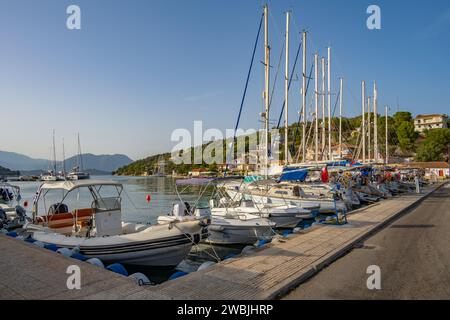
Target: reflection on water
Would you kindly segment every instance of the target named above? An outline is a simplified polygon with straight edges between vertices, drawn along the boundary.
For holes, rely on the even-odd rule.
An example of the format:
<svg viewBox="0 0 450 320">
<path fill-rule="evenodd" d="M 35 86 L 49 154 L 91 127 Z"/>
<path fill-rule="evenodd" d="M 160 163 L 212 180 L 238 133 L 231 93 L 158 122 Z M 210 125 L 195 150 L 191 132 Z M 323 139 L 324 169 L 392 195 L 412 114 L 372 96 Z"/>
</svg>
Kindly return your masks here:
<svg viewBox="0 0 450 320">
<path fill-rule="evenodd" d="M 174 179 L 166 177 L 139 177 L 93 176 L 92 179 L 109 180 L 113 180 L 123 184 L 124 190 L 122 197 L 122 216 L 124 221 L 140 223 L 156 223 L 156 220 L 159 215 L 166 215 L 171 212 L 172 206 L 179 201 L 174 183 Z M 189 257 L 178 266 L 177 270 L 188 272 L 194 272 L 204 261 L 213 261 L 222 260 L 227 257 L 240 253 L 243 246 L 227 247 L 214 246 L 203 244 L 198 246 L 193 248 Z M 129 273 L 140 272 L 145 274 L 155 283 L 159 283 L 168 279 L 176 270 L 149 270 L 128 266 L 126 267 Z M 27 210 L 31 210 L 31 204 L 38 188 L 41 182 L 16 182 L 12 183 L 21 187 L 22 203 L 26 201 L 29 203 Z M 180 191 L 183 201 L 193 202 L 197 201 L 202 187 L 180 188 Z M 60 202 L 64 196 L 62 192 L 49 192 L 46 196 L 46 204 L 40 203 L 39 208 L 40 212 L 44 213 L 51 204 Z M 83 203 L 81 197 L 77 198 L 75 194 L 71 197 L 67 197 L 64 201 L 71 209 L 90 205 L 90 203 Z M 211 191 L 207 191 L 202 202 L 206 202 Z M 148 203 L 146 199 L 149 194 L 152 200 Z"/>
</svg>

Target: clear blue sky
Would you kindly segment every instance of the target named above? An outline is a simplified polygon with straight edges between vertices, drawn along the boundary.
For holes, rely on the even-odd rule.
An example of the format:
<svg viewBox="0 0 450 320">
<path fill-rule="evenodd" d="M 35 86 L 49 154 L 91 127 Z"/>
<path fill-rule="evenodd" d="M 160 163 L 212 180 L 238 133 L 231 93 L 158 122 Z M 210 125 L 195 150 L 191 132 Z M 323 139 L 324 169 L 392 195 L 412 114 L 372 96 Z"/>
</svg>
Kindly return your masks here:
<svg viewBox="0 0 450 320">
<path fill-rule="evenodd" d="M 192 129 L 194 120 L 203 120 L 206 128 L 233 128 L 236 118 L 263 2 L 259 0 L 237 1 L 187 0 L 107 0 L 0 0 L 0 103 L 2 114 L 0 150 L 19 152 L 35 157 L 49 158 L 51 154 L 51 130 L 56 129 L 58 145 L 65 136 L 68 157 L 76 151 L 76 133 L 80 131 L 84 153 L 124 153 L 135 159 L 171 149 L 175 143 L 170 143 L 170 133 L 177 128 Z M 325 47 L 330 44 L 333 49 L 332 63 L 333 91 L 337 89 L 338 76 L 345 77 L 345 110 L 347 115 L 355 115 L 360 109 L 360 80 L 377 81 L 379 87 L 380 107 L 388 103 L 395 112 L 398 96 L 401 108 L 415 113 L 450 113 L 450 0 L 421 1 L 309 0 L 268 1 L 271 11 L 272 74 L 275 73 L 284 34 L 284 12 L 288 9 L 293 11 L 291 56 L 293 57 L 299 40 L 298 31 L 305 28 L 309 31 L 308 52 L 308 71 L 314 50 L 325 56 Z M 262 67 L 263 51 L 260 45 L 241 124 L 242 128 L 259 128 L 258 114 L 261 110 L 261 93 L 263 86 Z M 378 4 L 382 11 L 382 31 L 369 31 L 366 27 L 366 8 L 371 4 Z M 70 31 L 66 28 L 66 7 L 71 4 L 80 5 L 82 13 L 82 30 Z M 300 82 L 294 82 L 291 91 L 291 120 L 298 115 Z M 277 118 L 282 102 L 282 81 L 280 77 L 274 99 L 271 117 Z"/>
</svg>

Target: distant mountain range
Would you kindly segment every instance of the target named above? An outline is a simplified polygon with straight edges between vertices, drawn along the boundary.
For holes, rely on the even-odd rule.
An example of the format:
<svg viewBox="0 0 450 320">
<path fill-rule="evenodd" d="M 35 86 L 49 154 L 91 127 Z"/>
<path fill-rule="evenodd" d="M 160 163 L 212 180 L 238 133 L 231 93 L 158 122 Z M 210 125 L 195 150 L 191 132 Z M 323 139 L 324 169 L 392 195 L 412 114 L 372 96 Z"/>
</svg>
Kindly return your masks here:
<svg viewBox="0 0 450 320">
<path fill-rule="evenodd" d="M 110 155 L 95 155 L 87 153 L 82 155 L 83 166 L 84 170 L 94 172 L 112 172 L 133 162 L 128 156 L 120 154 Z M 0 166 L 13 170 L 26 171 L 28 172 L 33 171 L 38 171 L 50 169 L 53 161 L 45 159 L 36 159 L 20 154 L 12 152 L 0 151 Z M 66 171 L 70 171 L 77 163 L 77 155 L 66 159 L 65 163 Z M 62 166 L 62 161 L 57 161 L 57 171 L 61 170 Z"/>
</svg>

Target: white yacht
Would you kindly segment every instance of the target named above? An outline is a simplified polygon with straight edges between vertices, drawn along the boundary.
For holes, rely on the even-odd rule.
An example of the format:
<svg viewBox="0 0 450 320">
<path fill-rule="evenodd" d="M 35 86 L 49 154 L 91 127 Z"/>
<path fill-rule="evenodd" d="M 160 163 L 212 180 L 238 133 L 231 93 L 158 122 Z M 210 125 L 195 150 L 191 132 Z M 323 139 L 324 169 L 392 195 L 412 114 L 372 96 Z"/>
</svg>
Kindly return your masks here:
<svg viewBox="0 0 450 320">
<path fill-rule="evenodd" d="M 90 179 L 90 174 L 86 172 L 84 172 L 83 165 L 83 161 L 81 149 L 80 138 L 78 133 L 77 139 L 78 137 L 78 151 L 76 164 L 71 171 L 67 174 L 66 178 L 69 180 L 81 180 Z M 81 165 L 81 170 L 80 168 Z"/>
<path fill-rule="evenodd" d="M 83 180 L 88 179 L 90 178 L 90 174 L 86 172 L 80 171 L 78 166 L 75 166 L 66 176 L 66 178 L 69 180 Z"/>
<path fill-rule="evenodd" d="M 237 200 L 247 197 L 251 197 L 254 202 L 259 205 L 294 205 L 302 208 L 319 207 L 320 212 L 340 211 L 347 210 L 347 206 L 344 200 L 327 184 L 312 184 L 288 182 L 278 183 L 271 180 L 253 182 L 248 185 L 244 185 L 239 188 L 226 188 L 226 191 L 232 199 Z"/>
<path fill-rule="evenodd" d="M 151 225 L 122 222 L 121 194 L 124 188 L 121 183 L 110 181 L 103 181 L 87 180 L 85 181 L 72 181 L 44 183 L 40 186 L 33 205 L 33 223 L 29 223 L 24 226 L 25 230 L 30 233 L 32 238 L 45 244 L 54 244 L 58 247 L 71 249 L 78 248 L 79 252 L 87 258 L 98 258 L 105 263 L 119 262 L 125 264 L 158 268 L 175 267 L 187 256 L 194 244 L 200 242 L 203 229 L 207 224 L 207 219 L 202 217 L 189 220 L 176 221 L 163 225 Z M 61 200 L 48 206 L 49 200 L 45 201 L 46 197 L 51 197 L 50 192 L 62 195 Z M 69 209 L 69 199 L 74 201 Z"/>
</svg>

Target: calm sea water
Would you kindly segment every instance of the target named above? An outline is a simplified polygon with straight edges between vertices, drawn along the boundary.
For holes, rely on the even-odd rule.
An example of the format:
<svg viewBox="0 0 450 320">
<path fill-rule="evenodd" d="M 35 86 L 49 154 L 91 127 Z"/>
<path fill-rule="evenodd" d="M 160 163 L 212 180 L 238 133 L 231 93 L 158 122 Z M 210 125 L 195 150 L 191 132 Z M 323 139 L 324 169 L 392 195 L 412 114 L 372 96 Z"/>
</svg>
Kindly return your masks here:
<svg viewBox="0 0 450 320">
<path fill-rule="evenodd" d="M 175 186 L 175 180 L 167 177 L 128 177 L 106 176 L 92 176 L 91 179 L 107 180 L 111 180 L 119 182 L 123 184 L 124 190 L 122 194 L 122 217 L 125 222 L 148 223 L 154 224 L 158 216 L 168 214 L 171 210 L 173 205 L 179 201 Z M 231 254 L 237 254 L 244 248 L 240 246 L 234 247 L 220 247 L 200 244 L 198 247 L 193 247 L 190 255 L 177 268 L 177 270 L 189 272 L 195 271 L 202 262 L 209 261 L 216 261 L 216 255 L 221 259 Z M 26 201 L 29 203 L 27 210 L 31 210 L 31 205 L 36 192 L 39 186 L 43 182 L 13 182 L 13 184 L 21 187 L 22 203 Z M 152 281 L 159 283 L 165 281 L 175 270 L 145 270 L 132 268 L 128 266 L 127 268 L 129 272 L 141 272 L 149 276 Z M 91 202 L 91 197 L 79 197 L 75 194 L 63 201 L 69 206 L 69 209 L 73 208 L 90 207 L 90 202 L 83 203 L 82 199 L 89 199 Z M 54 191 L 48 193 L 45 198 L 45 206 L 42 200 L 39 207 L 43 213 L 49 205 L 55 203 L 60 202 L 62 198 L 62 193 Z M 183 201 L 197 201 L 200 191 L 198 187 L 185 190 L 179 190 L 182 194 Z M 146 199 L 149 194 L 152 200 L 148 203 Z"/>
</svg>

